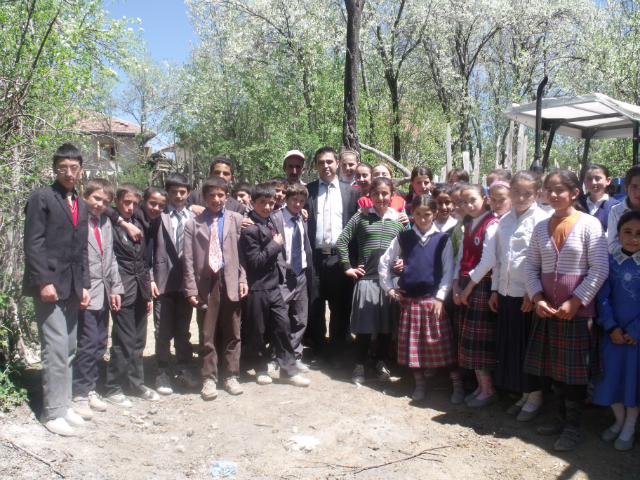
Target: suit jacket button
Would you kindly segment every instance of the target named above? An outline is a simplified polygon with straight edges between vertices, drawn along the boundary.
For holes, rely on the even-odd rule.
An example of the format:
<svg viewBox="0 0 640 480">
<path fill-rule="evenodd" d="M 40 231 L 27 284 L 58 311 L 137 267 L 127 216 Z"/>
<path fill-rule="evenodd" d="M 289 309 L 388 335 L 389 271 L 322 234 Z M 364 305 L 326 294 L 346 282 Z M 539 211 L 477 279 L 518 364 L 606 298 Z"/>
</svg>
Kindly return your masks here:
<svg viewBox="0 0 640 480">
<path fill-rule="evenodd" d="M 75 249 L 76 245 L 74 243 L 72 246 L 72 249 Z"/>
</svg>

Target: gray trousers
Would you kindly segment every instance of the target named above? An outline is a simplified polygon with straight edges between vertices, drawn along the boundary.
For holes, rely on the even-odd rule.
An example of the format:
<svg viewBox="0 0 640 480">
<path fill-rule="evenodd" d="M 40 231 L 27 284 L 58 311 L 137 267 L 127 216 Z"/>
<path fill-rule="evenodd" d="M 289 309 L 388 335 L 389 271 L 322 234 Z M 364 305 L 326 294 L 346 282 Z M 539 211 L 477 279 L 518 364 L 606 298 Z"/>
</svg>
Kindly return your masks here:
<svg viewBox="0 0 640 480">
<path fill-rule="evenodd" d="M 285 282 L 279 286 L 287 309 L 288 317 L 290 321 L 291 331 L 290 337 L 292 346 L 294 350 L 296 359 L 302 359 L 304 345 L 302 343 L 308 320 L 308 299 L 307 280 L 305 271 L 296 276 L 291 270 L 287 269 Z"/>
<path fill-rule="evenodd" d="M 79 300 L 73 291 L 69 298 L 53 303 L 43 303 L 38 296 L 34 297 L 34 304 L 41 345 L 41 356 L 43 391 L 43 406 L 45 419 L 49 420 L 65 416 L 71 406 L 72 396 L 72 365 L 76 354 L 77 338 L 77 329 L 79 306 Z"/>
</svg>

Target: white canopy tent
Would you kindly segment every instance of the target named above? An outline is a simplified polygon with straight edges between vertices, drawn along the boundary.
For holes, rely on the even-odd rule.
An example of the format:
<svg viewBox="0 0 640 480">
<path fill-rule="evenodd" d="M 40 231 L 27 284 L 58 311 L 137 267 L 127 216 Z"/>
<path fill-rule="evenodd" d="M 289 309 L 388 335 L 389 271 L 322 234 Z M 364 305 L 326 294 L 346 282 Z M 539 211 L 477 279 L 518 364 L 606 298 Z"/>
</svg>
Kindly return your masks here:
<svg viewBox="0 0 640 480">
<path fill-rule="evenodd" d="M 572 137 L 585 139 L 585 145 L 581 175 L 581 181 L 586 170 L 589 147 L 591 139 L 621 138 L 633 138 L 633 164 L 638 165 L 638 133 L 640 122 L 640 107 L 626 103 L 617 101 L 603 94 L 596 93 L 588 95 L 571 97 L 548 98 L 540 100 L 540 130 L 550 132 L 542 162 L 542 171 L 546 170 L 551 146 L 556 133 Z M 536 116 L 537 102 L 524 105 L 515 105 L 503 112 L 503 116 L 532 128 L 536 129 L 537 120 Z M 536 130 L 536 135 L 539 139 L 540 132 Z M 537 149 L 540 143 L 537 139 Z"/>
</svg>

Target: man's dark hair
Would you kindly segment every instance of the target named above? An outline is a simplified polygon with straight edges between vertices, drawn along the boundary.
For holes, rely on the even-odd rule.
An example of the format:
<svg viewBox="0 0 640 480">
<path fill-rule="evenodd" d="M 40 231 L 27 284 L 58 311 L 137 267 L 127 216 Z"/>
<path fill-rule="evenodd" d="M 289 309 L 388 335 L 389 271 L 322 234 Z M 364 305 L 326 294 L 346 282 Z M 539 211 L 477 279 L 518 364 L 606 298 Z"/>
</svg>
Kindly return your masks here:
<svg viewBox="0 0 640 480">
<path fill-rule="evenodd" d="M 65 159 L 75 160 L 79 162 L 80 166 L 82 166 L 83 162 L 82 156 L 76 146 L 69 142 L 66 142 L 58 148 L 55 152 L 53 156 L 53 166 L 55 167 L 58 161 Z"/>
<path fill-rule="evenodd" d="M 283 186 L 284 191 L 288 188 L 289 184 L 288 180 L 285 178 L 281 176 L 276 176 L 271 179 L 270 182 L 274 187 L 279 186 Z"/>
<path fill-rule="evenodd" d="M 317 163 L 318 157 L 323 154 L 328 153 L 334 154 L 333 155 L 337 163 L 338 156 L 337 153 L 335 149 L 329 146 L 325 146 L 320 148 L 315 152 L 314 159 L 314 163 Z"/>
<path fill-rule="evenodd" d="M 166 190 L 161 187 L 157 186 L 150 186 L 145 189 L 144 194 L 144 199 L 145 201 L 149 199 L 153 194 L 158 194 L 165 197 L 166 200 L 168 197 Z"/>
<path fill-rule="evenodd" d="M 251 201 L 257 201 L 261 197 L 265 197 L 275 199 L 276 193 L 275 189 L 271 183 L 267 182 L 268 183 L 257 184 L 253 189 L 251 193 Z"/>
<path fill-rule="evenodd" d="M 215 166 L 220 163 L 225 165 L 229 167 L 231 172 L 232 176 L 234 175 L 234 170 L 235 170 L 233 161 L 229 158 L 225 156 L 218 156 L 213 159 L 213 160 L 210 166 L 210 176 L 213 171 Z"/>
<path fill-rule="evenodd" d="M 185 187 L 189 192 L 191 189 L 188 179 L 185 175 L 178 173 L 170 173 L 167 177 L 165 181 L 165 190 L 168 192 L 170 188 L 175 186 L 178 187 Z"/>
<path fill-rule="evenodd" d="M 89 196 L 96 191 L 103 190 L 106 195 L 110 197 L 110 202 L 114 196 L 114 188 L 111 182 L 106 179 L 100 178 L 94 178 L 89 180 L 85 188 L 85 195 Z"/>
<path fill-rule="evenodd" d="M 252 186 L 248 183 L 244 182 L 240 182 L 236 184 L 235 184 L 232 190 L 231 189 L 231 194 L 234 198 L 239 192 L 244 192 L 248 194 L 249 195 L 251 195 L 252 191 Z"/>
<path fill-rule="evenodd" d="M 309 194 L 307 189 L 304 185 L 300 184 L 290 184 L 287 189 L 285 195 L 287 199 L 293 196 L 298 195 L 303 195 L 305 199 L 307 199 Z"/>
<path fill-rule="evenodd" d="M 116 197 L 121 200 L 125 195 L 130 193 L 133 194 L 140 199 L 142 198 L 142 193 L 140 189 L 135 185 L 131 183 L 123 183 L 117 187 L 116 192 Z"/>
<path fill-rule="evenodd" d="M 202 194 L 204 198 L 206 198 L 207 192 L 212 189 L 219 189 L 224 191 L 226 196 L 229 192 L 229 186 L 227 182 L 223 178 L 219 177 L 210 177 L 203 182 L 202 190 Z"/>
</svg>

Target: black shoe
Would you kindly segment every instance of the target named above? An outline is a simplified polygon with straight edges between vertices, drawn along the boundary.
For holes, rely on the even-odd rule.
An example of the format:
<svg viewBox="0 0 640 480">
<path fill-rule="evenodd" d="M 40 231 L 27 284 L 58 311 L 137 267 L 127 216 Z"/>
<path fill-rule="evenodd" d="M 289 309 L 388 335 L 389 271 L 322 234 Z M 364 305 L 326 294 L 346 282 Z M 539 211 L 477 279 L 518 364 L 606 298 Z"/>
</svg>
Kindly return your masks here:
<svg viewBox="0 0 640 480">
<path fill-rule="evenodd" d="M 331 361 L 331 365 L 334 370 L 340 370 L 345 368 L 345 364 L 344 360 L 340 357 L 338 356 L 334 356 Z"/>
<path fill-rule="evenodd" d="M 314 357 L 314 358 L 310 363 L 310 368 L 313 369 L 318 370 L 324 368 L 326 365 L 326 358 L 323 354 L 319 354 Z"/>
<path fill-rule="evenodd" d="M 585 436 L 583 429 L 579 427 L 567 426 L 562 432 L 561 437 L 556 441 L 554 445 L 554 449 L 558 451 L 570 451 L 574 449 L 584 440 Z"/>
<path fill-rule="evenodd" d="M 547 436 L 556 435 L 562 433 L 566 426 L 565 422 L 556 417 L 550 421 L 546 423 L 542 424 L 537 427 L 537 431 L 541 434 Z"/>
</svg>

